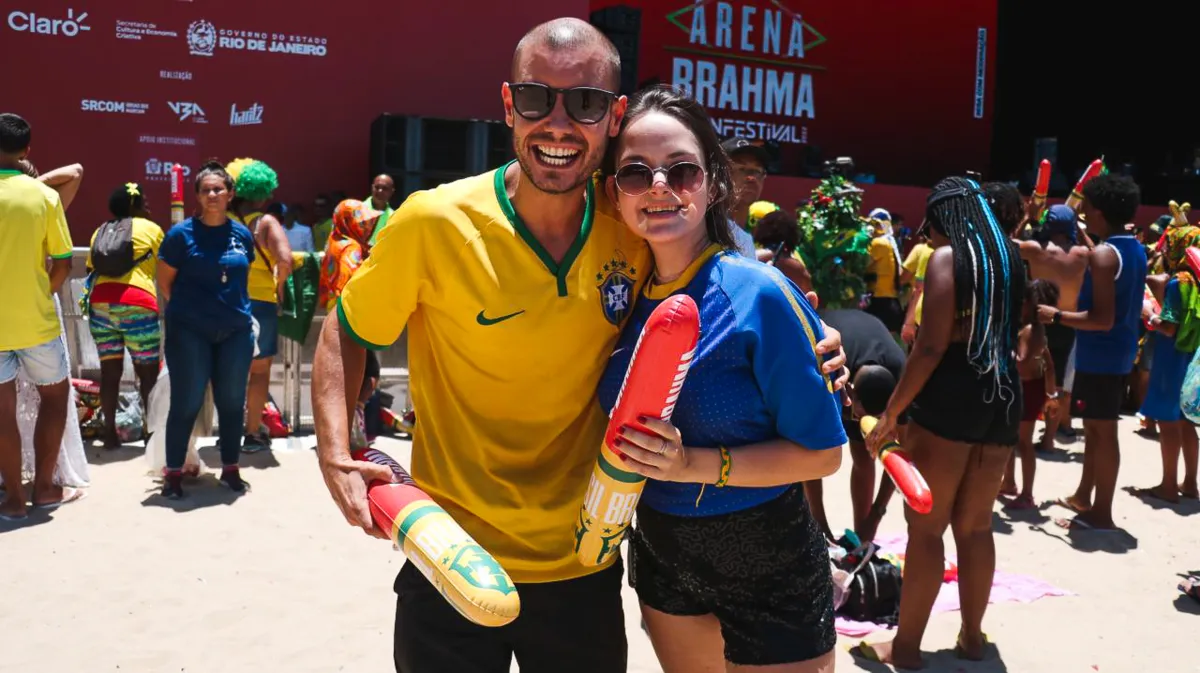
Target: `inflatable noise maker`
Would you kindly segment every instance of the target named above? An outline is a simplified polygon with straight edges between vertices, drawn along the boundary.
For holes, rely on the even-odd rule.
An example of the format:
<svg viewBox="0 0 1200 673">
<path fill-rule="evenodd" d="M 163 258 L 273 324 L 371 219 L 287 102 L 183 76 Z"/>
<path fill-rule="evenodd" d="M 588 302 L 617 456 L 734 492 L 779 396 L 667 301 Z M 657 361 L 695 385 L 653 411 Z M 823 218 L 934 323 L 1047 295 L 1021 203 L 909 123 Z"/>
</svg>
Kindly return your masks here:
<svg viewBox="0 0 1200 673">
<path fill-rule="evenodd" d="M 1040 162 L 1037 174 L 1033 198 L 1037 210 L 1039 214 L 1044 207 L 1048 192 L 1051 175 L 1051 164 L 1048 159 L 1044 159 Z"/>
<path fill-rule="evenodd" d="M 584 566 L 599 566 L 614 556 L 627 532 L 645 483 L 645 477 L 623 468 L 622 454 L 613 446 L 623 425 L 647 433 L 649 429 L 636 421 L 639 416 L 670 420 L 694 355 L 699 336 L 699 312 L 694 300 L 685 295 L 673 295 L 655 308 L 639 336 L 612 413 L 575 527 L 575 548 L 578 559 Z"/>
<path fill-rule="evenodd" d="M 879 451 L 878 458 L 883 464 L 885 469 L 904 497 L 909 507 L 922 515 L 930 512 L 933 504 L 931 492 L 926 482 L 907 454 L 902 451 L 898 443 L 894 441 L 888 441 Z M 877 417 L 865 416 L 860 419 L 860 430 L 864 437 L 868 436 L 877 424 Z"/>
<path fill-rule="evenodd" d="M 499 563 L 458 525 L 447 512 L 418 487 L 403 467 L 383 452 L 370 448 L 351 451 L 355 460 L 374 462 L 391 468 L 398 481 L 394 483 L 372 481 L 368 488 L 369 507 L 376 525 L 388 532 L 394 543 L 459 613 L 476 624 L 494 627 L 511 623 L 519 615 L 520 601 L 514 583 Z"/>
<path fill-rule="evenodd" d="M 1078 212 L 1083 199 L 1082 191 L 1084 187 L 1089 181 L 1103 172 L 1104 166 L 1102 159 L 1097 159 L 1090 164 L 1078 181 L 1076 185 L 1064 203 L 1074 211 Z"/>
<path fill-rule="evenodd" d="M 172 224 L 178 224 L 184 220 L 184 176 L 183 167 L 179 164 L 174 164 L 171 169 L 170 178 L 171 197 L 170 212 L 171 220 Z"/>
</svg>

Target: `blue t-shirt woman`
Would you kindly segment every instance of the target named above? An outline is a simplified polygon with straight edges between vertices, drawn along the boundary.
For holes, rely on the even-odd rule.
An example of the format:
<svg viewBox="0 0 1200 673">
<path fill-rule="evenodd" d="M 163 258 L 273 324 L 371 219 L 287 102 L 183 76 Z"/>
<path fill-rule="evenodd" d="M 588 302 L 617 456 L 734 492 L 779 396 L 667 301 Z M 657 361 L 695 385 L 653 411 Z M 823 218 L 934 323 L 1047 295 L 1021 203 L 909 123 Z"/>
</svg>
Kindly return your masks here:
<svg viewBox="0 0 1200 673">
<path fill-rule="evenodd" d="M 249 229 L 227 217 L 226 208 L 232 192 L 232 181 L 219 163 L 204 166 L 196 182 L 202 213 L 169 229 L 159 250 L 159 280 L 163 295 L 169 300 L 165 315 L 165 356 L 170 374 L 170 407 L 166 430 L 166 475 L 162 495 L 171 499 L 183 498 L 181 480 L 187 445 L 210 382 L 219 421 L 222 468 L 221 482 L 240 493 L 246 489 L 238 470 L 248 375 L 255 348 L 247 280 L 256 249 Z"/>
</svg>

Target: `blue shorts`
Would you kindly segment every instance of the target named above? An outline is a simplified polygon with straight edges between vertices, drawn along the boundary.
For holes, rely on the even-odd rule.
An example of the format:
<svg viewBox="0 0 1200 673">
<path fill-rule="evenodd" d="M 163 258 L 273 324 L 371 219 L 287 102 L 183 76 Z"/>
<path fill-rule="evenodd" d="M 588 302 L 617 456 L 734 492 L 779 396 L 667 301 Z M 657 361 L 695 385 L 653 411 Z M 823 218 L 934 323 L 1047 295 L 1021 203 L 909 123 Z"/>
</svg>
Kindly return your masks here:
<svg viewBox="0 0 1200 673">
<path fill-rule="evenodd" d="M 258 351 L 256 358 L 269 358 L 275 356 L 278 350 L 278 316 L 277 303 L 251 300 L 251 312 L 258 325 L 258 337 L 257 341 Z"/>
<path fill-rule="evenodd" d="M 66 380 L 70 373 L 65 345 L 59 337 L 40 345 L 22 349 L 7 351 L 0 351 L 0 384 L 8 383 L 16 379 L 19 371 L 23 371 L 26 379 L 37 386 L 45 386 L 55 384 Z"/>
</svg>

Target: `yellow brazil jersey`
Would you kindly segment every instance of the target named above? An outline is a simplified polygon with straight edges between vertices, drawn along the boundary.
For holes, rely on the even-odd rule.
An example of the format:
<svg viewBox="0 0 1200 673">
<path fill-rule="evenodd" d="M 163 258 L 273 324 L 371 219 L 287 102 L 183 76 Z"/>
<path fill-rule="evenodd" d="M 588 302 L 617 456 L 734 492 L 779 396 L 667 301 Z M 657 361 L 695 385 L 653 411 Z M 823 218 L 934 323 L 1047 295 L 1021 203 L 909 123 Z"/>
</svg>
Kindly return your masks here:
<svg viewBox="0 0 1200 673">
<path fill-rule="evenodd" d="M 922 258 L 932 254 L 932 247 L 926 243 L 918 243 L 910 251 L 902 266 L 903 270 L 912 273 L 915 277 Z"/>
<path fill-rule="evenodd" d="M 229 214 L 231 218 L 242 223 L 250 230 L 256 241 L 255 259 L 250 266 L 247 281 L 249 298 L 254 301 L 277 303 L 277 291 L 274 274 L 274 267 L 275 261 L 266 247 L 258 243 L 256 227 L 257 222 L 264 214 L 260 212 L 253 212 L 240 219 L 233 213 Z"/>
<path fill-rule="evenodd" d="M 933 247 L 928 247 L 924 254 L 918 260 L 917 266 L 914 275 L 916 281 L 924 283 L 925 277 L 927 270 L 928 264 L 933 252 Z M 917 300 L 917 304 L 914 310 L 914 321 L 916 325 L 920 325 L 921 323 L 924 293 L 923 291 Z"/>
<path fill-rule="evenodd" d="M 876 278 L 869 289 L 875 297 L 884 298 L 898 298 L 897 277 L 898 271 L 896 253 L 886 237 L 878 236 L 871 240 L 869 247 L 870 261 L 868 265 L 868 272 L 876 274 Z"/>
<path fill-rule="evenodd" d="M 577 239 L 559 263 L 554 261 L 520 220 L 506 194 L 503 169 L 413 194 L 393 215 L 369 258 L 343 288 L 337 308 L 342 327 L 364 346 L 378 349 L 394 343 L 407 323 L 414 406 L 421 415 L 414 439 L 411 468 L 414 479 L 521 583 L 564 580 L 601 570 L 580 565 L 574 553 L 573 527 L 608 420 L 594 395 L 622 326 L 649 271 L 650 249 L 618 220 L 615 210 L 592 181 L 587 184 L 587 206 Z"/>
<path fill-rule="evenodd" d="M 59 195 L 51 188 L 16 170 L 0 170 L 0 283 L 5 299 L 0 306 L 0 351 L 12 351 L 41 345 L 58 337 L 62 329 L 50 290 L 50 283 L 45 261 L 47 256 L 57 259 L 69 259 L 72 255 L 72 241 Z"/>
<path fill-rule="evenodd" d="M 125 275 L 117 278 L 102 276 L 96 278 L 94 285 L 105 283 L 118 283 L 136 287 L 156 296 L 156 268 L 158 251 L 164 236 L 162 229 L 154 222 L 144 218 L 136 217 L 132 219 L 132 238 L 134 260 L 147 256 Z M 91 256 L 89 251 L 86 264 L 91 271 Z M 99 227 L 90 238 L 93 244 Z"/>
</svg>

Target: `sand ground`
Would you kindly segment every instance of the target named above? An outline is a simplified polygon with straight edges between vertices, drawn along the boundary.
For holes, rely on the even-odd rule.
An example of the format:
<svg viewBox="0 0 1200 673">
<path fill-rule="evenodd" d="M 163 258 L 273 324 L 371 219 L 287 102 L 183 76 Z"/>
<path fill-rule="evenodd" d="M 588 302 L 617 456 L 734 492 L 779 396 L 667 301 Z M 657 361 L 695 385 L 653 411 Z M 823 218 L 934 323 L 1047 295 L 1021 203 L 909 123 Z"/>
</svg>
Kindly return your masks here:
<svg viewBox="0 0 1200 673">
<path fill-rule="evenodd" d="M 113 452 L 90 449 L 93 483 L 88 498 L 51 513 L 36 514 L 23 525 L 0 523 L 0 671 L 161 673 L 171 671 L 230 673 L 243 671 L 390 672 L 394 598 L 390 585 L 404 558 L 387 545 L 348 528 L 332 503 L 316 470 L 312 436 L 277 441 L 277 451 L 244 458 L 253 492 L 237 500 L 215 482 L 216 450 L 203 450 L 211 473 L 188 486 L 189 498 L 176 504 L 161 500 L 145 468 L 140 445 Z M 1200 672 L 1195 646 L 1200 607 L 1176 592 L 1177 573 L 1200 568 L 1200 502 L 1162 508 L 1118 492 L 1116 514 L 1124 533 L 1066 533 L 1047 518 L 1067 514 L 1058 506 L 1012 518 L 997 507 L 995 522 L 999 569 L 1037 576 L 1077 595 L 1021 604 L 998 604 L 990 607 L 984 627 L 994 644 L 991 661 L 980 664 L 959 662 L 951 655 L 959 613 L 934 615 L 924 643 L 931 671 L 1041 673 Z M 1122 420 L 1123 461 L 1120 486 L 1156 484 L 1161 470 L 1157 444 L 1134 435 L 1135 420 Z M 1062 446 L 1069 452 L 1038 463 L 1037 499 L 1047 500 L 1074 490 L 1082 443 Z M 649 642 L 638 627 L 636 598 L 625 588 L 631 672 L 660 672 Z M 849 524 L 848 461 L 826 485 L 826 505 L 836 526 Z M 888 668 L 854 659 L 847 652 L 854 640 L 839 641 L 838 670 L 882 671 Z M 904 532 L 901 506 L 894 500 L 881 531 Z M 378 446 L 406 463 L 409 443 L 382 438 Z M 890 638 L 882 631 L 868 640 Z"/>
</svg>

